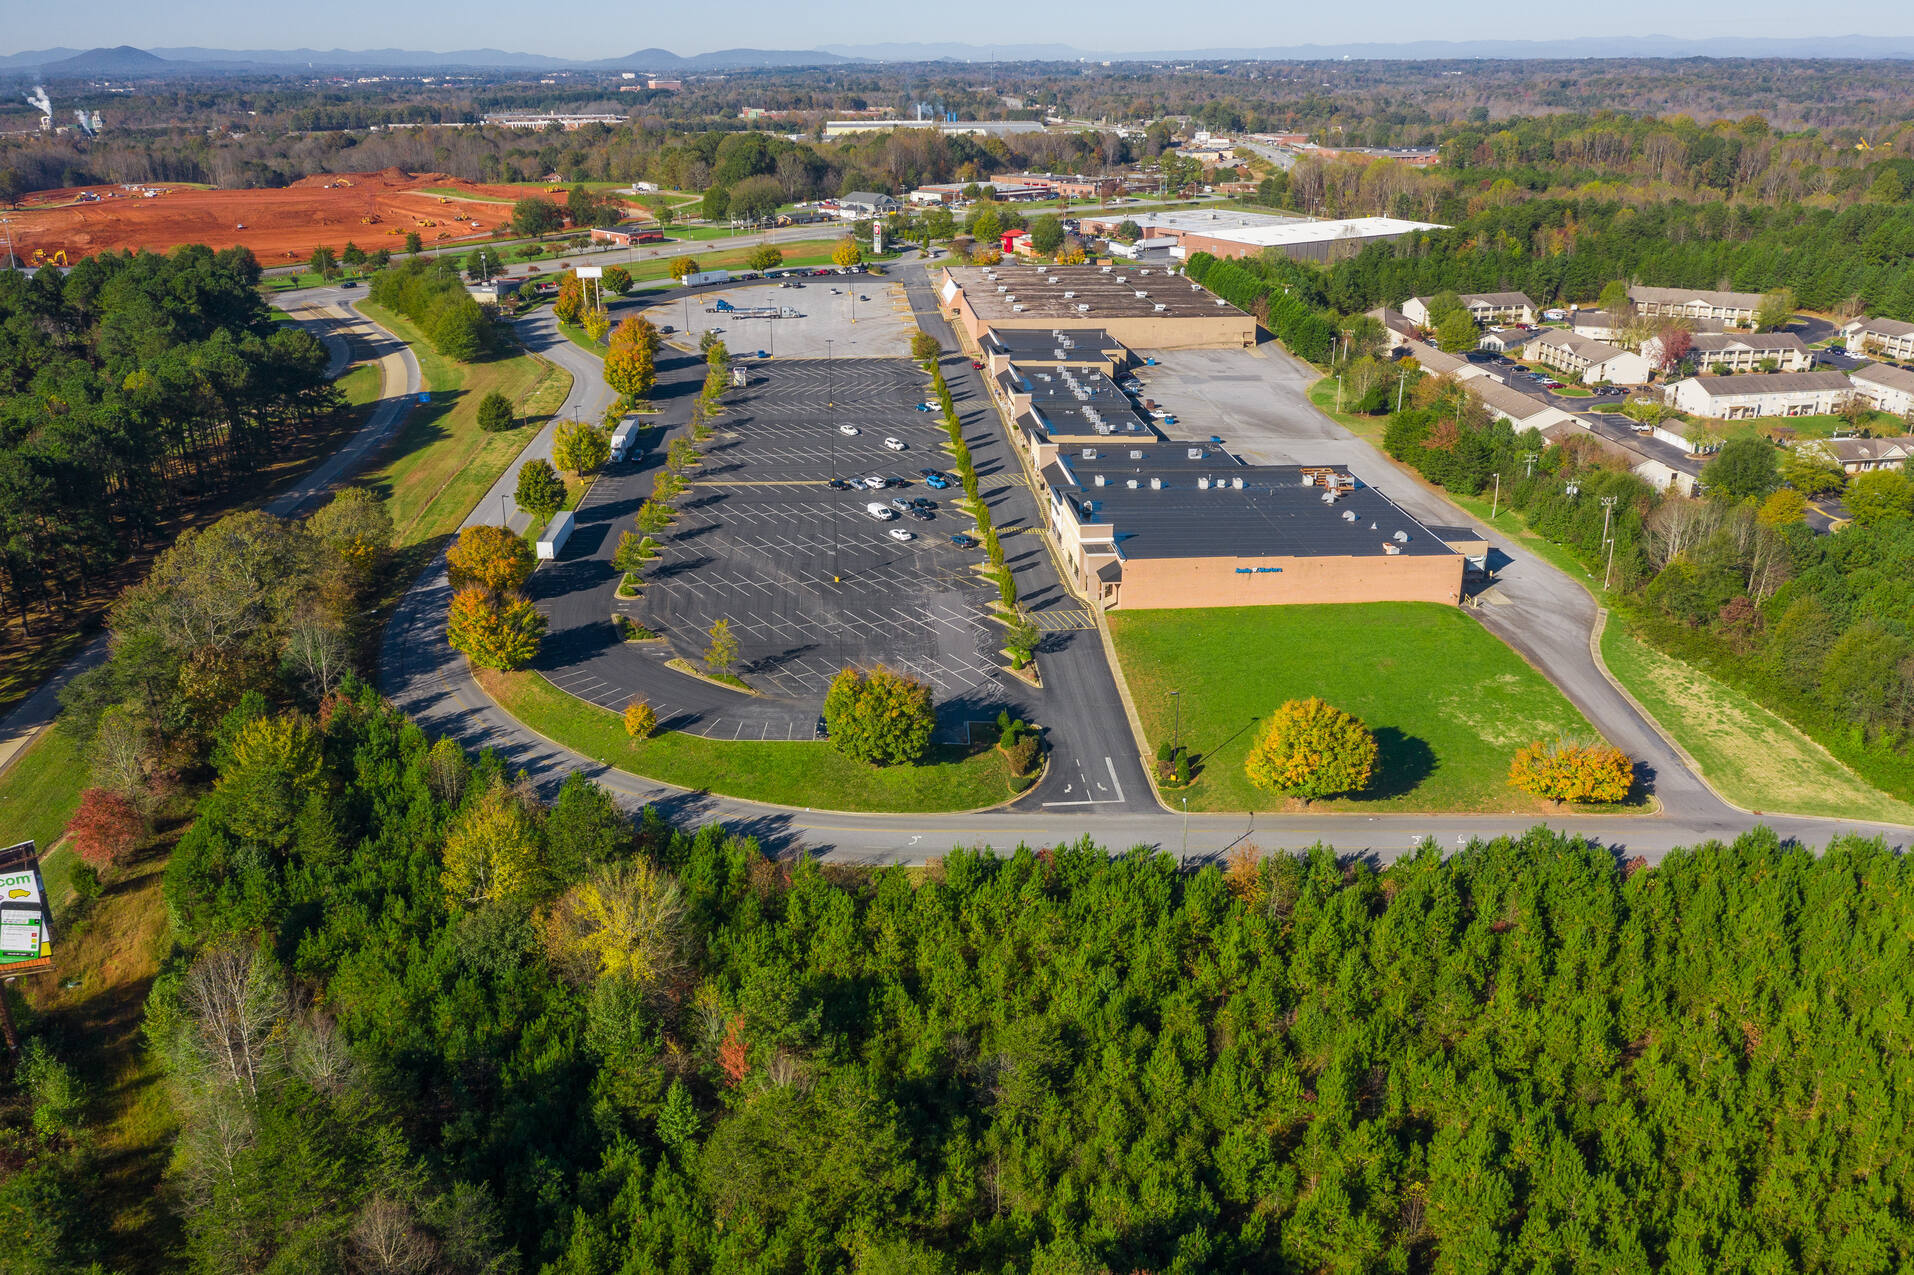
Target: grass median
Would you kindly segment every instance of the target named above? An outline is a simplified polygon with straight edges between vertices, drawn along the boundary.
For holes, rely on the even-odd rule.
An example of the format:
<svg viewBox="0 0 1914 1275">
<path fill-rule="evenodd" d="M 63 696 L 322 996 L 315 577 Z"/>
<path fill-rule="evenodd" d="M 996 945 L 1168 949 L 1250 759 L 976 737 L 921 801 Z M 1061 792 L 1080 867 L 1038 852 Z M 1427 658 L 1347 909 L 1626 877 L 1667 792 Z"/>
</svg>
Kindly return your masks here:
<svg viewBox="0 0 1914 1275">
<path fill-rule="evenodd" d="M 1008 767 L 1002 754 L 988 742 L 935 748 L 926 762 L 913 766 L 873 767 L 846 757 L 824 742 L 713 741 L 694 735 L 668 731 L 637 744 L 626 733 L 620 716 L 563 692 L 537 673 L 475 670 L 480 684 L 508 713 L 533 730 L 577 752 L 638 775 L 683 788 L 783 806 L 856 812 L 924 813 L 962 811 L 994 805 L 1010 798 Z"/>
<path fill-rule="evenodd" d="M 1557 689 L 1510 648 L 1457 608 L 1433 603 L 1373 603 L 1119 612 L 1109 615 L 1111 633 L 1152 750 L 1180 728 L 1180 742 L 1196 755 L 1195 777 L 1187 793 L 1193 811 L 1281 810 L 1285 799 L 1252 787 L 1243 771 L 1244 757 L 1270 712 L 1286 700 L 1316 695 L 1362 719 L 1376 735 L 1380 754 L 1376 778 L 1364 795 L 1315 803 L 1322 809 L 1353 812 L 1531 812 L 1547 806 L 1508 787 L 1507 772 L 1516 748 L 1534 740 L 1598 737 L 1591 726 Z"/>
<path fill-rule="evenodd" d="M 1793 725 L 1709 674 L 1658 650 L 1627 633 L 1619 619 L 1611 616 L 1600 645 L 1608 669 L 1697 762 L 1705 778 L 1732 803 L 1764 812 L 1875 820 L 1914 825 L 1914 807 L 1874 788 Z"/>
<path fill-rule="evenodd" d="M 361 302 L 362 311 L 410 345 L 419 363 L 423 385 L 431 392 L 431 402 L 414 407 L 382 466 L 366 478 L 386 501 L 396 529 L 395 543 L 401 550 L 453 532 L 563 401 L 571 385 L 570 374 L 528 353 L 515 353 L 465 365 L 439 356 L 411 322 L 371 302 Z M 485 433 L 477 424 L 478 404 L 494 389 L 516 403 L 520 425 L 501 433 Z"/>
</svg>

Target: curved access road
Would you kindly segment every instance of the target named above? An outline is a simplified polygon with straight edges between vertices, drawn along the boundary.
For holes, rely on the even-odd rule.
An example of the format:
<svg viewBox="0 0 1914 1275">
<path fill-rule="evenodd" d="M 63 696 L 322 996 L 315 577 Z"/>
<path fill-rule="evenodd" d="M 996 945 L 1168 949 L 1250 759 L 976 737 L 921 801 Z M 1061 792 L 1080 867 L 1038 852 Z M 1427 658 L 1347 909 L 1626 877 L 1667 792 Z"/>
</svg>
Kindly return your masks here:
<svg viewBox="0 0 1914 1275">
<path fill-rule="evenodd" d="M 1249 845 L 1265 849 L 1302 849 L 1317 843 L 1388 859 L 1413 851 L 1430 837 L 1444 847 L 1522 831 L 1541 823 L 1594 840 L 1623 855 L 1657 859 L 1669 850 L 1767 825 L 1783 837 L 1818 846 L 1841 834 L 1880 836 L 1896 847 L 1914 844 L 1914 829 L 1856 821 L 1745 814 L 1719 801 L 1682 764 L 1661 738 L 1607 683 L 1570 692 L 1605 719 L 1596 722 L 1654 758 L 1662 813 L 1654 816 L 1270 815 L 1178 815 L 1158 807 L 1141 775 L 1136 749 L 1113 688 L 1096 680 L 1092 652 L 1104 682 L 1112 677 L 1099 649 L 1082 633 L 1069 666 L 1084 665 L 1074 689 L 1051 680 L 1045 715 L 1054 745 L 1050 773 L 1035 793 L 1006 808 L 978 813 L 923 815 L 855 814 L 781 808 L 678 789 L 617 769 L 614 758 L 592 758 L 548 740 L 506 714 L 475 682 L 464 659 L 444 642 L 443 617 L 450 590 L 437 563 L 410 589 L 384 636 L 380 683 L 395 705 L 433 734 L 449 734 L 470 748 L 492 747 L 542 785 L 554 785 L 574 770 L 583 771 L 631 806 L 649 804 L 682 824 L 716 820 L 780 853 L 804 851 L 839 860 L 874 863 L 920 862 L 959 846 L 1051 845 L 1088 836 L 1116 850 L 1145 844 L 1195 859 Z M 1567 661 L 1593 673 L 1588 644 L 1593 615 L 1587 592 L 1565 577 L 1540 585 L 1549 565 L 1510 545 L 1539 583 L 1530 605 L 1497 606 L 1491 626 L 1547 668 L 1564 649 L 1580 653 Z M 602 381 L 598 360 L 572 346 L 574 360 L 555 345 L 542 349 L 584 380 Z M 951 379 L 954 393 L 989 411 L 989 400 L 966 366 Z M 1080 801 L 1106 773 L 1117 790 L 1108 801 Z M 1122 769 L 1097 770 L 1101 758 L 1127 758 Z M 920 322 L 936 322 L 935 308 L 918 304 Z M 1454 523 L 1462 515 L 1445 505 L 1442 518 Z M 582 403 L 602 400 L 574 385 Z M 912 280 L 913 302 L 924 295 Z M 1046 672 L 1059 666 L 1046 654 Z"/>
</svg>

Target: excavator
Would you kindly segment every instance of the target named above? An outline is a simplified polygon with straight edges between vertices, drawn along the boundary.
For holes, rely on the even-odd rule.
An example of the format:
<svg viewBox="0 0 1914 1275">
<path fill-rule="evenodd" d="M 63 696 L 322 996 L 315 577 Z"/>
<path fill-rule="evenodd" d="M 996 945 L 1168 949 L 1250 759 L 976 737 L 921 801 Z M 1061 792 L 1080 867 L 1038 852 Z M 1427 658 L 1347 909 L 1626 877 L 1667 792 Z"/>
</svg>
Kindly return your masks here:
<svg viewBox="0 0 1914 1275">
<path fill-rule="evenodd" d="M 55 266 L 64 267 L 69 265 L 68 257 L 64 249 L 56 249 L 49 255 L 44 248 L 34 248 L 32 255 L 32 264 L 37 267 L 51 264 Z"/>
</svg>

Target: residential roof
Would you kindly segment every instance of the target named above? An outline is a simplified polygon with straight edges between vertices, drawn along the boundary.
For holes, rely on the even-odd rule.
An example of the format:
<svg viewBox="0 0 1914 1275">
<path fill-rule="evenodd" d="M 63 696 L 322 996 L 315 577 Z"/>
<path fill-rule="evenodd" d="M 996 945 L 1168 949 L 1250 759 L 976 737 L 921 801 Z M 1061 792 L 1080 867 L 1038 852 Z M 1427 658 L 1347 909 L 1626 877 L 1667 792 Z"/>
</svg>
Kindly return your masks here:
<svg viewBox="0 0 1914 1275">
<path fill-rule="evenodd" d="M 1906 460 L 1914 456 L 1914 435 L 1886 438 L 1849 438 L 1814 440 L 1801 446 L 1826 455 L 1837 463 L 1846 464 Z"/>
<path fill-rule="evenodd" d="M 860 204 L 874 206 L 896 202 L 894 197 L 879 192 L 863 191 L 855 191 L 839 196 L 837 201 L 840 206 L 845 205 Z"/>
<path fill-rule="evenodd" d="M 1605 362 L 1626 352 L 1616 347 L 1569 330 L 1551 329 L 1537 335 L 1531 345 L 1548 345 L 1567 351 L 1587 360 L 1592 364 Z"/>
<path fill-rule="evenodd" d="M 1245 312 L 1217 298 L 1197 284 L 1161 269 L 1149 267 L 1044 266 L 1005 264 L 992 267 L 949 267 L 945 273 L 961 288 L 973 312 L 983 321 L 1065 319 L 1078 323 L 1091 323 L 1111 318 L 1166 317 L 1246 318 Z"/>
<path fill-rule="evenodd" d="M 1914 334 L 1914 324 L 1889 318 L 1861 318 L 1846 326 L 1863 335 L 1878 335 L 1886 337 L 1900 337 Z"/>
<path fill-rule="evenodd" d="M 1499 342 L 1505 350 L 1525 344 L 1537 335 L 1522 328 L 1493 328 L 1483 333 L 1483 339 L 1493 338 Z"/>
<path fill-rule="evenodd" d="M 1487 377 L 1478 377 L 1466 382 L 1468 388 L 1491 410 L 1518 423 L 1547 412 L 1559 410 L 1508 385 Z"/>
<path fill-rule="evenodd" d="M 1701 375 L 1691 378 L 1711 397 L 1726 397 L 1797 392 L 1814 392 L 1851 388 L 1851 383 L 1847 374 L 1836 371 L 1804 371 L 1798 372 L 1737 374 L 1721 376 Z"/>
<path fill-rule="evenodd" d="M 1698 333 L 1693 335 L 1691 349 L 1696 353 L 1719 352 L 1740 348 L 1755 350 L 1786 351 L 1806 355 L 1807 347 L 1798 337 L 1790 333 Z"/>
<path fill-rule="evenodd" d="M 1755 310 L 1760 304 L 1761 294 L 1713 290 L 1634 286 L 1628 289 L 1630 300 L 1636 303 L 1680 304 L 1698 299 L 1716 308 Z"/>
<path fill-rule="evenodd" d="M 1381 557 L 1393 551 L 1417 557 L 1453 554 L 1442 538 L 1341 466 L 1249 466 L 1217 448 L 1162 442 L 1146 448 L 1098 447 L 1094 458 L 1064 451 L 1045 473 L 1053 489 L 1085 527 L 1103 523 L 1113 528 L 1117 550 L 1125 558 Z M 1329 487 L 1304 480 L 1333 473 L 1338 482 L 1334 499 L 1325 502 Z M 1083 502 L 1095 506 L 1086 519 Z"/>
<path fill-rule="evenodd" d="M 1914 394 L 1914 371 L 1891 364 L 1869 364 L 1849 373 L 1851 380 L 1863 380 L 1879 386 Z"/>
<path fill-rule="evenodd" d="M 1581 309 L 1572 313 L 1570 321 L 1573 328 L 1601 328 L 1614 329 L 1620 326 L 1625 320 L 1611 311 L 1600 309 Z"/>
<path fill-rule="evenodd" d="M 1533 302 L 1521 291 L 1507 291 L 1505 292 L 1473 293 L 1463 293 L 1459 295 L 1465 304 L 1473 302 L 1496 307 L 1523 306 L 1534 308 Z"/>
<path fill-rule="evenodd" d="M 1377 319 L 1388 330 L 1404 336 L 1414 333 L 1415 325 L 1398 310 L 1383 306 L 1367 312 L 1369 316 Z"/>
<path fill-rule="evenodd" d="M 986 332 L 980 343 L 987 352 L 1006 356 L 1015 361 L 1048 361 L 1061 362 L 1114 352 L 1128 354 L 1121 343 L 1100 328 L 1060 328 L 1047 331 L 1032 329 L 993 329 Z"/>
<path fill-rule="evenodd" d="M 1406 342 L 1406 349 L 1426 371 L 1433 375 L 1442 375 L 1454 372 L 1467 365 L 1467 360 L 1441 351 L 1423 341 L 1411 339 Z"/>
</svg>

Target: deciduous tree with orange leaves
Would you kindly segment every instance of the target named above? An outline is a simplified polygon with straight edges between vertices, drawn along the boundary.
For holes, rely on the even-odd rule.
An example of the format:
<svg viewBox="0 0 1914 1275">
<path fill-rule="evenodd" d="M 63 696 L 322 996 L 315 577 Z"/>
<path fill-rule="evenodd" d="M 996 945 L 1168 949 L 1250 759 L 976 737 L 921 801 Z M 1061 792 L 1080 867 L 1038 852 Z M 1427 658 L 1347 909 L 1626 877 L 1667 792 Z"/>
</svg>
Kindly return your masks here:
<svg viewBox="0 0 1914 1275">
<path fill-rule="evenodd" d="M 1557 801 L 1614 803 L 1625 800 L 1632 782 L 1632 762 L 1621 750 L 1607 744 L 1579 744 L 1563 740 L 1552 744 L 1536 741 L 1517 751 L 1510 768 L 1509 782 L 1516 790 Z"/>
</svg>

